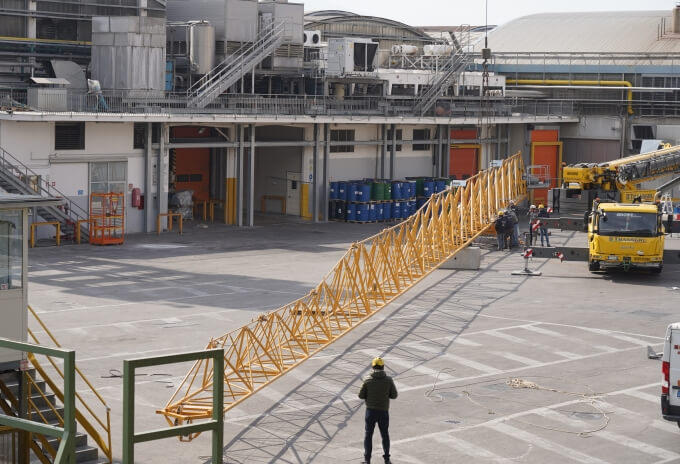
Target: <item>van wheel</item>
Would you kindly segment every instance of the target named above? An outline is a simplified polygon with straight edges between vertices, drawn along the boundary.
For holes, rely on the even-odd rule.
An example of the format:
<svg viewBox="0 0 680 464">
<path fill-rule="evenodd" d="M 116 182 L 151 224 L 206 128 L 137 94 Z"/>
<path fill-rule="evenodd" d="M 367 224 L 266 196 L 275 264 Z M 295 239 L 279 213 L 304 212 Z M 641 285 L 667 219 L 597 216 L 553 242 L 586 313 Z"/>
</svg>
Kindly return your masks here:
<svg viewBox="0 0 680 464">
<path fill-rule="evenodd" d="M 677 422 L 678 427 L 680 428 L 680 422 Z"/>
<path fill-rule="evenodd" d="M 589 271 L 591 272 L 598 271 L 600 268 L 599 262 L 595 261 L 591 261 L 593 262 L 589 262 L 588 267 Z"/>
<path fill-rule="evenodd" d="M 664 265 L 658 265 L 660 266 L 656 268 L 652 268 L 651 271 L 652 274 L 660 274 L 662 272 L 663 266 Z M 680 422 L 679 425 L 680 427 Z"/>
</svg>

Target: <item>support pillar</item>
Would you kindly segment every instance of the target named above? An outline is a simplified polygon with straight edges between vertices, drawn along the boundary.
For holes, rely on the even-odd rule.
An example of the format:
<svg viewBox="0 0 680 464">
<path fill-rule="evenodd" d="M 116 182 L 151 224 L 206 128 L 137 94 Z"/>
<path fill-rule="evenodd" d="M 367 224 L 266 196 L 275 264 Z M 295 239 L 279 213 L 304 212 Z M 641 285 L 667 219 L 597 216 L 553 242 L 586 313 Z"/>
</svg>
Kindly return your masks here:
<svg viewBox="0 0 680 464">
<path fill-rule="evenodd" d="M 391 123 L 391 132 L 392 138 L 391 136 L 390 155 L 390 169 L 389 176 L 390 180 L 394 180 L 395 172 L 395 167 L 396 145 L 396 125 Z"/>
<path fill-rule="evenodd" d="M 241 125 L 237 125 L 238 140 L 237 153 L 237 164 L 236 168 L 237 186 L 237 227 L 243 227 L 243 195 L 244 191 L 243 187 L 244 175 L 244 156 L 243 137 L 244 139 L 243 128 Z"/>
<path fill-rule="evenodd" d="M 157 186 L 153 185 L 154 171 L 155 166 L 154 161 L 155 157 L 152 148 L 152 133 L 153 123 L 147 123 L 146 126 L 145 159 L 145 166 L 144 193 L 145 197 L 144 218 L 144 229 L 146 233 L 153 232 L 153 228 L 156 223 L 154 213 L 154 205 L 153 196 L 154 194 L 158 195 Z M 156 187 L 156 191 L 154 191 L 154 187 Z"/>
<path fill-rule="evenodd" d="M 313 123 L 313 138 L 314 142 L 313 149 L 312 188 L 312 205 L 313 223 L 319 223 L 319 201 L 318 164 L 318 123 Z"/>
<path fill-rule="evenodd" d="M 160 129 L 159 146 L 159 153 L 157 165 L 158 172 L 157 175 L 157 213 L 168 213 L 169 169 L 169 156 L 167 146 L 169 142 L 169 128 L 165 123 L 161 123 Z M 167 227 L 167 218 L 161 218 L 161 228 Z"/>
<path fill-rule="evenodd" d="M 444 154 L 444 177 L 450 177 L 450 161 L 451 139 L 451 126 L 447 124 L 446 126 L 446 146 Z"/>
<path fill-rule="evenodd" d="M 248 226 L 250 227 L 254 226 L 254 204 L 255 206 L 254 198 L 255 190 L 254 192 L 255 172 L 255 125 L 250 123 L 250 145 L 249 168 L 249 181 L 248 186 L 249 190 L 248 201 Z"/>
<path fill-rule="evenodd" d="M 381 141 L 380 168 L 380 178 L 385 180 L 386 176 L 386 127 L 385 123 L 380 125 L 381 131 Z"/>
<path fill-rule="evenodd" d="M 330 198 L 328 189 L 329 181 L 329 124 L 325 122 L 324 127 L 324 136 L 323 159 L 323 185 L 324 183 L 323 192 L 324 192 L 323 199 L 323 217 L 325 222 L 329 221 L 329 211 L 328 206 Z"/>
</svg>

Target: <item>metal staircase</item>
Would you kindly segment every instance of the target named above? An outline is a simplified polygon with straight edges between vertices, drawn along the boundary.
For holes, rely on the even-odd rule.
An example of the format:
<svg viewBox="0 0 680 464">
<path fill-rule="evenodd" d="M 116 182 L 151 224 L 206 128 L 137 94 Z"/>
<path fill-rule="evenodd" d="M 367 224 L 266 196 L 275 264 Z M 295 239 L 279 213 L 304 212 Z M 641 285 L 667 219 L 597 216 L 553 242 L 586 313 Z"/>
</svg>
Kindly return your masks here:
<svg viewBox="0 0 680 464">
<path fill-rule="evenodd" d="M 262 30 L 255 42 L 243 46 L 223 61 L 193 85 L 188 91 L 188 107 L 203 108 L 211 103 L 246 74 L 252 71 L 254 67 L 260 63 L 280 46 L 285 37 L 284 32 L 286 28 L 285 23 L 279 23 Z"/>
<path fill-rule="evenodd" d="M 58 221 L 61 225 L 61 232 L 67 237 L 74 237 L 76 228 L 79 220 L 87 220 L 88 212 L 70 200 L 62 193 L 43 179 L 43 177 L 33 171 L 4 149 L 0 147 L 0 188 L 9 193 L 29 195 L 38 195 L 50 197 L 63 198 L 66 203 L 61 207 L 37 207 L 37 214 L 46 221 Z M 84 223 L 80 223 L 81 237 L 88 237 L 88 230 Z"/>
<path fill-rule="evenodd" d="M 460 49 L 450 56 L 450 57 L 433 77 L 429 84 L 427 89 L 416 103 L 414 110 L 415 114 L 423 115 L 427 112 L 450 84 L 455 76 L 466 68 L 469 62 L 471 56 L 466 52 Z"/>
<path fill-rule="evenodd" d="M 26 375 L 28 390 L 28 420 L 59 426 L 63 416 L 64 409 L 57 401 L 56 397 L 47 387 L 44 381 L 37 379 L 35 370 L 32 369 L 26 372 L 11 371 L 0 374 L 0 414 L 11 415 L 18 417 L 20 384 L 20 375 Z M 32 433 L 28 445 L 31 451 L 30 462 L 39 462 L 45 464 L 50 464 L 54 462 L 54 457 L 59 445 L 57 438 L 41 436 Z M 88 445 L 88 435 L 76 432 L 75 453 L 77 463 L 99 463 L 108 461 L 100 459 L 98 448 Z"/>
</svg>

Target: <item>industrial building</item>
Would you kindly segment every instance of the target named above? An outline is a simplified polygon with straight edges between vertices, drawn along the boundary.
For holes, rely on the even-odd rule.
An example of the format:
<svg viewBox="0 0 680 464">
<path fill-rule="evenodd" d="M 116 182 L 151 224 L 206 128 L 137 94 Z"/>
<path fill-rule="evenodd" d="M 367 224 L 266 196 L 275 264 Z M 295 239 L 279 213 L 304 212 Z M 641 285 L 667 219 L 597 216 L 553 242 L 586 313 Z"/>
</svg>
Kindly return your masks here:
<svg viewBox="0 0 680 464">
<path fill-rule="evenodd" d="M 639 151 L 642 139 L 680 140 L 677 100 L 677 62 L 680 52 L 678 11 L 549 14 L 526 16 L 495 28 L 450 26 L 424 29 L 383 18 L 361 16 L 345 11 L 307 12 L 301 3 L 250 0 L 158 1 L 93 5 L 78 1 L 62 2 L 56 11 L 51 1 L 19 0 L 0 14 L 5 32 L 0 50 L 0 139 L 3 187 L 14 193 L 49 192 L 70 200 L 62 233 L 80 225 L 84 234 L 91 192 L 123 192 L 125 199 L 125 233 L 155 231 L 157 215 L 168 211 L 168 194 L 191 188 L 195 200 L 212 202 L 219 219 L 234 225 L 254 225 L 257 212 L 276 212 L 317 221 L 328 221 L 329 182 L 351 179 L 396 179 L 421 176 L 465 179 L 496 160 L 521 150 L 526 164 L 548 166 L 554 187 L 559 184 L 561 162 L 602 161 Z M 535 190 L 535 201 L 546 200 L 547 191 Z M 55 234 L 44 227 L 42 236 Z"/>
<path fill-rule="evenodd" d="M 119 245 L 126 234 L 159 233 L 172 227 L 168 214 L 202 204 L 216 220 L 235 227 L 253 226 L 272 212 L 292 221 L 329 222 L 332 184 L 343 180 L 454 179 L 459 185 L 489 167 L 473 194 L 452 193 L 437 209 L 444 212 L 410 225 L 394 256 L 366 251 L 369 245 L 354 243 L 356 269 L 347 261 L 338 264 L 340 278 L 324 288 L 323 299 L 314 291 L 280 312 L 293 319 L 286 327 L 301 327 L 298 317 L 327 318 L 321 303 L 352 309 L 346 313 L 361 321 L 370 317 L 352 307 L 361 256 L 377 257 L 373 281 L 361 281 L 363 303 L 372 312 L 384 307 L 482 234 L 489 225 L 471 213 L 479 206 L 488 217 L 511 199 L 524 198 L 526 186 L 519 165 L 543 168 L 546 184 L 529 192 L 531 203 L 547 203 L 549 188 L 561 186 L 563 163 L 598 163 L 640 152 L 651 141 L 680 143 L 680 6 L 668 11 L 544 14 L 527 16 L 496 27 L 447 26 L 426 28 L 340 10 L 305 12 L 305 4 L 278 0 L 65 0 L 5 0 L 0 13 L 0 237 L 6 239 L 4 275 L 0 274 L 0 299 L 8 309 L 1 336 L 27 341 L 28 230 L 42 238 Z M 129 270 L 107 261 L 88 268 L 76 263 L 58 263 L 67 270 L 46 269 L 41 277 L 98 296 L 119 299 L 122 284 L 143 287 L 125 295 L 131 305 L 157 298 L 157 290 L 180 300 L 191 285 L 226 285 L 222 282 L 202 282 L 201 266 L 213 273 L 218 265 L 195 259 L 192 272 L 169 274 L 128 263 Z M 0 385 L 18 374 L 25 357 L 4 345 L 0 353 Z M 331 340 L 312 331 L 307 351 L 290 349 L 291 367 Z M 113 260 L 144 261 L 158 248 L 123 247 Z M 193 421 L 183 404 L 167 406 L 164 413 L 170 422 Z M 210 296 L 216 307 L 246 287 L 209 294 L 195 289 L 189 298 Z M 417 227 L 427 228 L 445 247 L 423 245 Z M 615 331 L 594 329 L 618 342 L 644 343 Z M 250 287 L 248 306 L 259 292 L 264 308 L 280 301 Z M 108 445 L 91 437 L 111 462 L 111 423 L 107 419 Z M 520 351 L 513 360 L 534 367 L 544 365 L 528 358 L 535 353 Z M 252 319 L 252 313 L 231 321 L 267 324 L 272 313 Z M 434 226 L 457 223 L 457 236 L 445 237 Z M 212 253 L 226 227 L 214 231 L 204 254 Z M 560 362 L 594 356 L 562 352 Z M 262 385 L 270 382 L 269 371 L 255 369 Z M 235 405 L 256 382 L 232 394 Z M 451 322 L 433 321 L 428 337 Z M 351 330 L 356 321 L 348 319 L 334 329 Z M 92 285 L 82 283 L 79 275 L 91 271 Z M 188 203 L 174 204 L 179 194 L 188 192 Z M 395 243 L 385 232 L 382 251 Z M 83 337 L 96 337 L 100 326 L 91 332 L 81 328 Z M 257 240 L 267 240 L 277 235 L 269 229 Z M 428 370 L 436 383 L 443 371 Z M 577 327 L 589 338 L 591 327 Z M 607 353 L 628 351 L 605 346 Z M 143 288 L 157 280 L 163 287 Z M 469 341 L 470 350 L 483 344 Z M 252 357 L 248 347 L 241 359 Z"/>
</svg>

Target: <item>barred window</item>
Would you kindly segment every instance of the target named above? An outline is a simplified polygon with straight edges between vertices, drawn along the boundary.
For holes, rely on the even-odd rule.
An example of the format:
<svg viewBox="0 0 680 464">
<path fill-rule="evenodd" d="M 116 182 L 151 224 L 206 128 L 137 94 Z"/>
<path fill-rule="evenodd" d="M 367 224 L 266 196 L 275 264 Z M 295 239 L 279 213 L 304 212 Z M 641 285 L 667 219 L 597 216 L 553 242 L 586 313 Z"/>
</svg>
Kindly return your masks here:
<svg viewBox="0 0 680 464">
<path fill-rule="evenodd" d="M 430 140 L 430 129 L 413 129 L 413 141 L 419 141 Z M 425 151 L 430 149 L 431 145 L 429 144 L 413 144 L 413 151 Z"/>
</svg>

